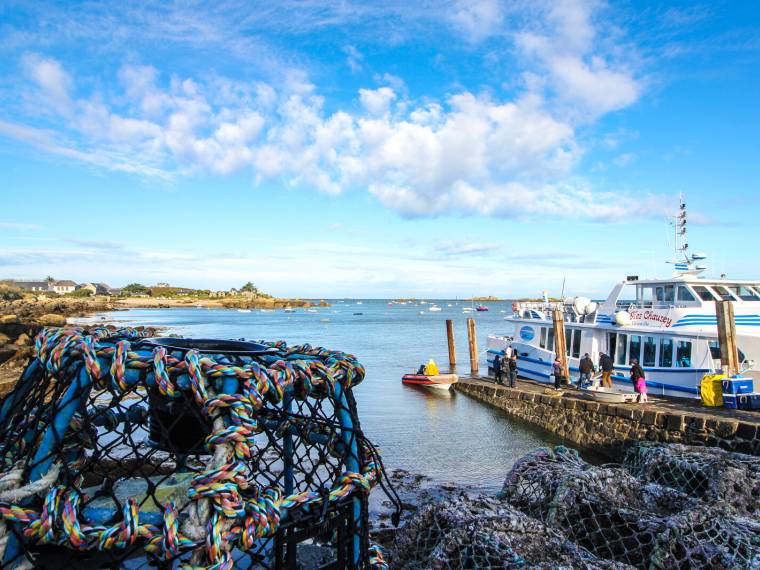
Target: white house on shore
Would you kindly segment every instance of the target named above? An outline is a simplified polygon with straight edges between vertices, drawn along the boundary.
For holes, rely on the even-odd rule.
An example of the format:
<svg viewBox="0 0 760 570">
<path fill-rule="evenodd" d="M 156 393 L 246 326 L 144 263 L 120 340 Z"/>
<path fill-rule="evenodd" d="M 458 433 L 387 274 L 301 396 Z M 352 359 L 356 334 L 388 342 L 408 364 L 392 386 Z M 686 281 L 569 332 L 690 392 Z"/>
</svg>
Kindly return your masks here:
<svg viewBox="0 0 760 570">
<path fill-rule="evenodd" d="M 74 292 L 77 288 L 77 284 L 73 281 L 69 280 L 62 280 L 60 281 L 56 281 L 51 283 L 49 290 L 59 294 L 65 294 Z"/>
</svg>

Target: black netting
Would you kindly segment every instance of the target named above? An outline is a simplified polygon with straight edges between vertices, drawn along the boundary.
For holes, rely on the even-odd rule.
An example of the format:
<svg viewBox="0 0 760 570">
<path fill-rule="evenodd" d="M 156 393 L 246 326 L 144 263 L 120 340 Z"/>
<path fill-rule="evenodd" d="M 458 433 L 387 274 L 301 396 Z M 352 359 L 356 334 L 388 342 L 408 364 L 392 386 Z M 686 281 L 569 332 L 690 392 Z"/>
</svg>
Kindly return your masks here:
<svg viewBox="0 0 760 570">
<path fill-rule="evenodd" d="M 367 496 L 372 485 L 383 480 L 380 458 L 361 430 L 351 389 L 363 379 L 364 370 L 353 356 L 306 345 L 288 348 L 284 343 L 255 343 L 178 339 L 150 339 L 150 330 L 101 328 L 88 331 L 71 327 L 44 330 L 37 340 L 36 355 L 16 387 L 0 405 L 0 459 L 3 463 L 0 481 L 1 549 L 4 566 L 107 568 L 130 567 L 282 568 L 295 566 L 383 567 L 382 553 L 368 541 Z"/>
<path fill-rule="evenodd" d="M 625 467 L 634 475 L 642 479 L 678 489 L 692 496 L 708 501 L 721 501 L 729 504 L 740 513 L 756 517 L 760 516 L 760 458 L 731 452 L 718 448 L 708 448 L 673 444 L 667 445 L 651 443 L 642 443 L 628 450 L 624 462 Z"/>
<path fill-rule="evenodd" d="M 621 564 L 599 559 L 566 539 L 561 533 L 522 513 L 504 502 L 488 498 L 469 499 L 463 496 L 455 500 L 444 501 L 423 507 L 398 534 L 394 546 L 392 564 L 394 568 L 410 570 L 438 569 L 525 568 L 537 569 L 574 568 L 582 569 L 627 568 Z"/>
<path fill-rule="evenodd" d="M 393 551 L 393 561 L 403 568 L 532 568 L 581 567 L 692 568 L 760 568 L 760 522 L 756 518 L 760 495 L 757 491 L 760 480 L 757 458 L 710 449 L 643 444 L 630 450 L 624 466 L 592 466 L 581 459 L 576 451 L 562 447 L 535 450 L 515 463 L 498 498 L 444 502 L 422 509 L 398 536 Z"/>
</svg>

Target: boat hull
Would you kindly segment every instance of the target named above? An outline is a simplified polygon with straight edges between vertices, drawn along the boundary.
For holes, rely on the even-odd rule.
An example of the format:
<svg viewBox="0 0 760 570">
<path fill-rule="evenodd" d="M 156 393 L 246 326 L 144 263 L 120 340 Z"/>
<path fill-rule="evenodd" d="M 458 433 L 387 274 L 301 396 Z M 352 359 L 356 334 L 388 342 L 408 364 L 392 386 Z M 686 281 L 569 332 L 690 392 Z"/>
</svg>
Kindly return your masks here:
<svg viewBox="0 0 760 570">
<path fill-rule="evenodd" d="M 588 388 L 582 389 L 582 393 L 592 397 L 595 401 L 603 403 L 628 403 L 636 401 L 636 394 L 622 392 L 615 389 L 603 388 Z"/>
<path fill-rule="evenodd" d="M 458 376 L 454 374 L 442 374 L 431 376 L 416 374 L 407 374 L 402 377 L 402 383 L 409 385 L 414 385 L 437 389 L 449 390 L 452 384 L 456 383 L 458 380 Z"/>
</svg>

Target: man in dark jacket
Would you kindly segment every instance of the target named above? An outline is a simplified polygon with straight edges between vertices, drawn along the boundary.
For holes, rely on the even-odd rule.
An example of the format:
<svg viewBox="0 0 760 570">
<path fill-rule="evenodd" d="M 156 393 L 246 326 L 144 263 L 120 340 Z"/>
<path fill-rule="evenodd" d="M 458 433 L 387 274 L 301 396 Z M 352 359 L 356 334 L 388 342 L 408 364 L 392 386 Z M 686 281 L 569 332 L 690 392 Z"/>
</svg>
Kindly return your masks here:
<svg viewBox="0 0 760 570">
<path fill-rule="evenodd" d="M 611 377 L 614 367 L 613 362 L 611 357 L 604 353 L 600 353 L 600 360 L 599 364 L 602 371 L 602 378 L 601 383 L 603 387 L 612 388 L 612 381 Z"/>
<path fill-rule="evenodd" d="M 511 388 L 515 387 L 517 375 L 517 356 L 514 352 L 508 362 L 509 384 Z"/>
<path fill-rule="evenodd" d="M 502 361 L 499 355 L 496 355 L 493 362 L 493 365 L 495 380 L 497 384 L 503 384 L 502 377 Z"/>
<path fill-rule="evenodd" d="M 583 358 L 579 361 L 579 378 L 577 383 L 577 387 L 581 388 L 584 382 L 590 382 L 591 377 L 595 370 L 593 363 L 588 353 L 585 353 Z"/>
</svg>

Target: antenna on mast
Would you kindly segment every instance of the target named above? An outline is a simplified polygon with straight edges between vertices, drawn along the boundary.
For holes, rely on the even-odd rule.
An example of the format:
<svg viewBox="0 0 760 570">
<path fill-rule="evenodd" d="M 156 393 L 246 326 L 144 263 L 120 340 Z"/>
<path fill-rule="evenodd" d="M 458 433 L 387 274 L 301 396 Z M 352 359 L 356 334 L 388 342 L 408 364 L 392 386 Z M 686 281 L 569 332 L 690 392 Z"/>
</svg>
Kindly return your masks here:
<svg viewBox="0 0 760 570">
<path fill-rule="evenodd" d="M 674 266 L 674 277 L 685 275 L 697 275 L 707 268 L 703 265 L 695 265 L 695 261 L 706 259 L 706 255 L 698 253 L 693 254 L 689 254 L 689 245 L 687 239 L 687 231 L 688 217 L 686 205 L 683 198 L 683 194 L 679 193 L 679 208 L 677 214 L 671 217 L 670 225 L 673 229 L 674 241 L 673 245 L 674 249 L 674 256 L 671 262 Z"/>
</svg>

